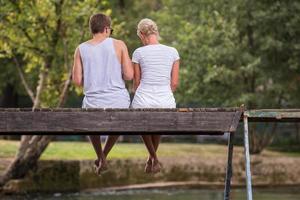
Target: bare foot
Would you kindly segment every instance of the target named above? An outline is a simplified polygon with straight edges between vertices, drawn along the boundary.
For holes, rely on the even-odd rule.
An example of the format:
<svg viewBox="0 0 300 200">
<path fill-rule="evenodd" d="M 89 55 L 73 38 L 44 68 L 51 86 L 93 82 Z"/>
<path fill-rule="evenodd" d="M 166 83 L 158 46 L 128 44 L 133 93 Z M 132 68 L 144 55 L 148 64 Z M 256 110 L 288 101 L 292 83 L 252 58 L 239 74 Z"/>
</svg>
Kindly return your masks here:
<svg viewBox="0 0 300 200">
<path fill-rule="evenodd" d="M 100 176 L 102 172 L 106 171 L 108 168 L 106 160 L 95 160 L 94 163 L 94 172 L 98 175 Z"/>
<path fill-rule="evenodd" d="M 152 171 L 152 163 L 151 159 L 148 159 L 145 166 L 144 172 L 147 173 L 151 173 Z"/>
<path fill-rule="evenodd" d="M 100 166 L 100 170 L 103 172 L 107 170 L 108 170 L 108 165 L 106 160 L 105 159 L 103 160 L 100 162 L 99 161 Z"/>
<path fill-rule="evenodd" d="M 162 167 L 161 163 L 157 160 L 152 160 L 152 171 L 151 169 L 152 173 L 156 173 L 160 172 Z"/>
<path fill-rule="evenodd" d="M 93 169 L 95 173 L 97 173 L 97 169 L 99 164 L 99 160 L 97 159 L 98 160 L 94 160 L 94 162 Z"/>
</svg>

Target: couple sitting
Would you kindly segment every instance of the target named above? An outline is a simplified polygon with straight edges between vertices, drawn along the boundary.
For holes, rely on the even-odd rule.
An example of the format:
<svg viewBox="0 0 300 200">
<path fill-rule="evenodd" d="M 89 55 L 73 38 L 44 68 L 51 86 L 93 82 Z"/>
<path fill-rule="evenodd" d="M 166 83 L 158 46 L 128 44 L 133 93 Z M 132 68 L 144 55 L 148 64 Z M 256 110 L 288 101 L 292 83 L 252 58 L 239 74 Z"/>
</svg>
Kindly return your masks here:
<svg viewBox="0 0 300 200">
<path fill-rule="evenodd" d="M 114 39 L 110 37 L 113 31 L 110 18 L 102 14 L 96 14 L 91 16 L 89 24 L 93 38 L 79 45 L 75 52 L 74 58 L 73 75 L 73 80 L 75 84 L 79 86 L 83 85 L 85 95 L 82 106 L 84 108 L 175 108 L 176 104 L 173 94 L 178 84 L 179 64 L 179 55 L 175 48 L 160 44 L 158 40 L 159 34 L 157 26 L 151 19 L 144 19 L 139 22 L 137 28 L 137 34 L 143 44 L 143 46 L 135 50 L 131 60 L 129 56 L 126 44 L 123 41 Z M 107 139 L 103 150 L 102 151 L 100 136 L 89 136 L 97 155 L 95 162 L 96 173 L 98 174 L 107 169 L 107 164 L 106 157 L 117 140 L 119 136 L 109 136 Z M 142 138 L 149 153 L 145 168 L 145 173 L 156 173 L 160 171 L 161 165 L 158 160 L 156 152 L 160 141 L 160 135 L 143 135 Z M 125 86 L 124 80 L 131 80 L 134 79 L 134 85 L 135 95 L 131 104 L 129 94 Z"/>
</svg>

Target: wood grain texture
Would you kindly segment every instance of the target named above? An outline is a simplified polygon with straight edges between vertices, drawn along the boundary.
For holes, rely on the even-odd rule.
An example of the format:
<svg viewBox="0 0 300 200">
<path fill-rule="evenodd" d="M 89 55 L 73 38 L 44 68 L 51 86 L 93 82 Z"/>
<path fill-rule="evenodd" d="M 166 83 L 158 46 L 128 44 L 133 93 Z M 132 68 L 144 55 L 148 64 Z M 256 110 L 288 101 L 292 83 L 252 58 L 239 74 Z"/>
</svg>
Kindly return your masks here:
<svg viewBox="0 0 300 200">
<path fill-rule="evenodd" d="M 225 132 L 233 132 L 237 129 L 238 122 L 242 113 L 238 108 L 201 108 L 191 109 L 188 108 L 184 109 L 39 109 L 32 111 L 29 109 L 0 109 L 0 133 L 29 134 L 37 133 L 44 134 L 55 134 L 59 133 L 68 134 L 122 134 L 147 134 L 145 133 L 178 135 L 187 134 L 222 134 Z"/>
</svg>

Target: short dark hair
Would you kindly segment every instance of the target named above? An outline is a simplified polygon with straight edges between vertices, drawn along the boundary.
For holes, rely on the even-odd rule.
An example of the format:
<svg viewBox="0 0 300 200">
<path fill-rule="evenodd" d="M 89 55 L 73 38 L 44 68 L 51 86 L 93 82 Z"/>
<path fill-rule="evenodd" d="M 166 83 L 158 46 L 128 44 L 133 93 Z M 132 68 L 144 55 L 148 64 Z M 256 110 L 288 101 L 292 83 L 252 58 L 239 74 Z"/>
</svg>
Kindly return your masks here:
<svg viewBox="0 0 300 200">
<path fill-rule="evenodd" d="M 110 17 L 100 13 L 96 14 L 95 14 L 90 17 L 89 24 L 90 30 L 92 34 L 101 33 L 103 33 L 105 28 L 106 27 L 110 27 L 111 23 L 111 19 Z"/>
</svg>

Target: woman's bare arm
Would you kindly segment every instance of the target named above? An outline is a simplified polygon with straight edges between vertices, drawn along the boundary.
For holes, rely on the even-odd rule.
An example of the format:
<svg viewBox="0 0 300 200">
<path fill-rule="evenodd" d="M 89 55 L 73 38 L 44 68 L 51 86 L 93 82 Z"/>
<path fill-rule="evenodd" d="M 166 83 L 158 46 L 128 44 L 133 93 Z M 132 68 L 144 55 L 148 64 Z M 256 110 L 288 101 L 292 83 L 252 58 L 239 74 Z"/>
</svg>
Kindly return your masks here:
<svg viewBox="0 0 300 200">
<path fill-rule="evenodd" d="M 81 61 L 79 48 L 76 48 L 74 55 L 74 61 L 72 73 L 72 79 L 75 84 L 75 85 L 80 86 L 82 86 L 83 78 L 83 72 L 82 63 Z"/>
<path fill-rule="evenodd" d="M 141 72 L 140 65 L 137 63 L 133 63 L 134 73 L 134 81 L 133 83 L 134 91 L 136 91 L 140 83 L 141 77 Z"/>
<path fill-rule="evenodd" d="M 177 60 L 173 63 L 171 74 L 171 88 L 173 92 L 176 90 L 179 83 L 179 70 L 180 62 L 181 61 Z"/>
</svg>

